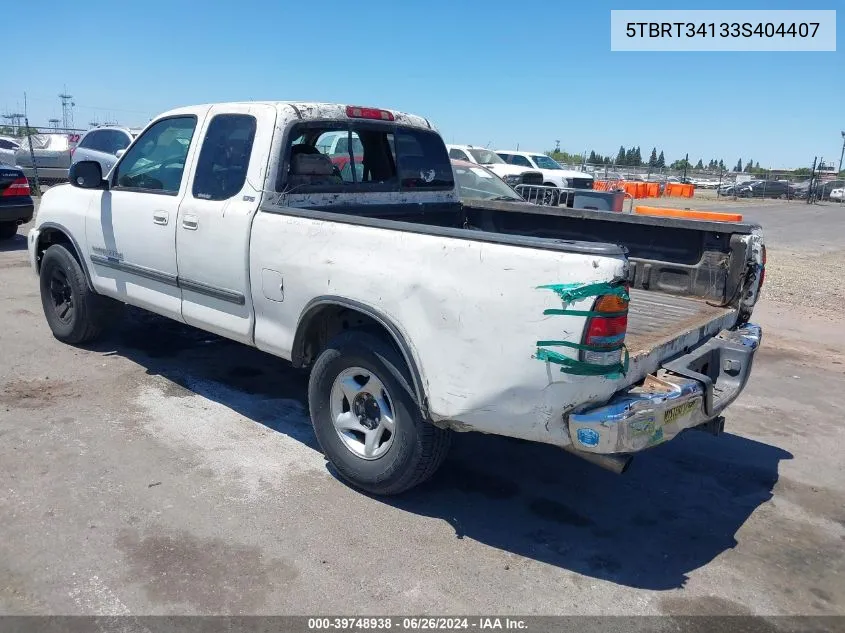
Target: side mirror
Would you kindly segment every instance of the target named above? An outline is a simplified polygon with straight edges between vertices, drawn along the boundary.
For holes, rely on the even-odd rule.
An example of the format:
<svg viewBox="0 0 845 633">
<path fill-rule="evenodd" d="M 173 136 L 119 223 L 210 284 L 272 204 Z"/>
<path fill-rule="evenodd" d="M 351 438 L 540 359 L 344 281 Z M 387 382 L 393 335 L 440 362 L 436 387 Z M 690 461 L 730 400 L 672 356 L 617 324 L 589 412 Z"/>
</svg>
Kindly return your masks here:
<svg viewBox="0 0 845 633">
<path fill-rule="evenodd" d="M 123 149 L 120 149 L 115 152 L 115 156 L 116 158 L 120 158 L 125 152 L 127 150 Z"/>
<path fill-rule="evenodd" d="M 95 161 L 80 161 L 70 166 L 68 177 L 69 182 L 74 186 L 85 189 L 107 189 L 108 185 L 103 181 L 101 165 Z"/>
</svg>

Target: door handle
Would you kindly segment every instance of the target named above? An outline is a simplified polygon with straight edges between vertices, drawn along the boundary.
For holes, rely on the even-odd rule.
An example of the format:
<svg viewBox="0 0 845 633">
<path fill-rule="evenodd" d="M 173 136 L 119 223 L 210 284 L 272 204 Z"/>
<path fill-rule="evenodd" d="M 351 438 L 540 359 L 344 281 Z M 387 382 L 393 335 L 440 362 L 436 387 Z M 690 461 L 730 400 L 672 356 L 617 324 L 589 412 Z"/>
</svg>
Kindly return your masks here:
<svg viewBox="0 0 845 633">
<path fill-rule="evenodd" d="M 168 225 L 169 215 L 167 211 L 156 211 L 153 215 L 153 219 L 154 223 L 161 225 Z"/>
<path fill-rule="evenodd" d="M 182 228 L 189 230 L 197 230 L 198 226 L 198 218 L 193 215 L 185 215 L 182 220 Z"/>
</svg>

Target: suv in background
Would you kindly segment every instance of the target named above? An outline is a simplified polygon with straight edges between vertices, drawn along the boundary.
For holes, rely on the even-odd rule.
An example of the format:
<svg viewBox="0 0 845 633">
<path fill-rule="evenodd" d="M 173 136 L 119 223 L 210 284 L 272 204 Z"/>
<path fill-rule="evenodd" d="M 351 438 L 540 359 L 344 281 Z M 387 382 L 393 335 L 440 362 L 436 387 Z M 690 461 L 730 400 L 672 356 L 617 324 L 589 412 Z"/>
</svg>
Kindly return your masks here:
<svg viewBox="0 0 845 633">
<path fill-rule="evenodd" d="M 138 131 L 122 127 L 105 126 L 89 129 L 81 138 L 76 146 L 72 150 L 71 165 L 81 161 L 95 161 L 100 164 L 103 175 L 107 174 L 117 161 L 117 159 L 131 143 L 137 135 Z"/>
<path fill-rule="evenodd" d="M 495 150 L 498 155 L 509 164 L 526 169 L 533 169 L 542 172 L 544 179 L 544 185 L 562 188 L 593 189 L 594 179 L 591 174 L 580 171 L 566 170 L 550 157 L 543 153 L 506 150 Z"/>
</svg>

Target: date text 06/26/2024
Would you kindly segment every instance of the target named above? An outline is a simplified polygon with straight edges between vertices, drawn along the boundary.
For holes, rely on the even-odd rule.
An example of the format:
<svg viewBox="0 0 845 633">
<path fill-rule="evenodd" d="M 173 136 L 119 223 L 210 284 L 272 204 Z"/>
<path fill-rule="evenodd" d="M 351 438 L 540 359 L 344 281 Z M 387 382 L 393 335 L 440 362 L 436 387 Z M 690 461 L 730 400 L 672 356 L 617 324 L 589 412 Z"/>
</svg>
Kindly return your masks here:
<svg viewBox="0 0 845 633">
<path fill-rule="evenodd" d="M 436 631 L 459 630 L 519 630 L 526 631 L 528 627 L 526 621 L 520 618 L 502 617 L 406 617 L 317 617 L 308 619 L 307 625 L 308 631 L 332 631 L 389 630 L 410 631 L 429 630 Z"/>
<path fill-rule="evenodd" d="M 612 10 L 611 15 L 611 51 L 836 51 L 836 10 L 761 11 L 745 10 L 676 10 L 656 11 Z"/>
</svg>

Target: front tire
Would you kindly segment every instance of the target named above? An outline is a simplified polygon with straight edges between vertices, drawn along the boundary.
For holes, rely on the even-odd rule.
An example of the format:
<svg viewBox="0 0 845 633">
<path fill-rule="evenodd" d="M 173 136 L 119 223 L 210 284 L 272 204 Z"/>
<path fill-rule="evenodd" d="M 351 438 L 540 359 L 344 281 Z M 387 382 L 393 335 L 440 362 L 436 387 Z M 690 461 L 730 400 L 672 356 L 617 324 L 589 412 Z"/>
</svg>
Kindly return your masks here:
<svg viewBox="0 0 845 633">
<path fill-rule="evenodd" d="M 439 468 L 447 454 L 451 439 L 450 432 L 436 427 L 424 419 L 412 391 L 409 371 L 399 353 L 380 337 L 361 331 L 347 331 L 334 338 L 316 360 L 310 376 L 308 394 L 312 425 L 323 452 L 341 476 L 355 487 L 377 495 L 394 495 L 405 491 L 425 481 Z"/>
<path fill-rule="evenodd" d="M 11 239 L 16 236 L 18 228 L 18 222 L 2 222 L 0 225 L 0 239 Z"/>
<path fill-rule="evenodd" d="M 117 305 L 110 300 L 95 293 L 89 288 L 83 271 L 77 260 L 66 247 L 60 244 L 54 244 L 47 249 L 43 256 L 40 271 L 40 286 L 42 305 L 48 324 L 55 338 L 65 343 L 76 345 L 95 340 L 102 332 L 113 313 L 112 307 Z"/>
</svg>

